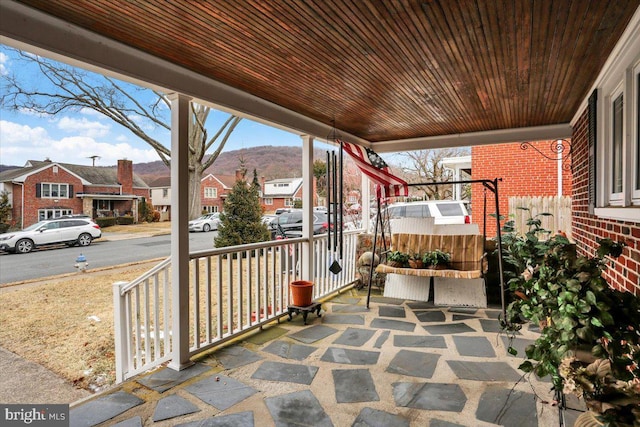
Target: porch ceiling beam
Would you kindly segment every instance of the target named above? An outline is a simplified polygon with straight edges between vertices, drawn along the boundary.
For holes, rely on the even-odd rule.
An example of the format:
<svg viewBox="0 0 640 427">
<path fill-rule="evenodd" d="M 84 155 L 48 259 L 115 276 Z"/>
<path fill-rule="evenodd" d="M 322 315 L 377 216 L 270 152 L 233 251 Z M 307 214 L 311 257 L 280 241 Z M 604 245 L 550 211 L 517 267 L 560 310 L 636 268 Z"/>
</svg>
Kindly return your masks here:
<svg viewBox="0 0 640 427">
<path fill-rule="evenodd" d="M 327 137 L 332 130 L 330 126 L 245 92 L 239 90 L 169 62 L 130 47 L 13 1 L 1 0 L 0 5 L 0 43 L 8 45 L 102 74 L 108 75 L 135 84 L 156 89 L 166 93 L 182 93 L 214 108 L 234 114 L 299 135 L 313 135 L 320 140 Z M 369 146 L 369 142 L 339 129 L 342 137 L 353 142 Z"/>
<path fill-rule="evenodd" d="M 571 138 L 572 134 L 572 129 L 570 123 L 556 125 L 498 130 L 439 136 L 401 140 L 378 142 L 371 145 L 374 150 L 379 153 L 405 151 L 418 150 L 428 148 L 448 148 L 503 143 L 550 140 L 567 138 Z"/>
</svg>

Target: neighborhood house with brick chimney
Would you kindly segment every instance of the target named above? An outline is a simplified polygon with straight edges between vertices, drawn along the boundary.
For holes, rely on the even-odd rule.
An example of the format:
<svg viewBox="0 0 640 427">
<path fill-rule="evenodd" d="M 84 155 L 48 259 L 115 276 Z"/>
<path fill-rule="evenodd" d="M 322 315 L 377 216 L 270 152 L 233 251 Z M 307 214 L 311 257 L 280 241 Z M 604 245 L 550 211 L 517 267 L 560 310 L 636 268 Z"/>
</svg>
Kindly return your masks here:
<svg viewBox="0 0 640 427">
<path fill-rule="evenodd" d="M 10 169 L 0 173 L 0 192 L 7 191 L 11 207 L 10 226 L 24 228 L 41 220 L 65 215 L 84 214 L 93 218 L 104 216 L 132 215 L 137 220 L 138 202 L 149 197 L 149 187 L 141 178 L 134 174 L 132 160 L 118 160 L 117 168 L 76 165 L 51 161 L 47 159 L 43 161 L 28 160 L 23 168 Z"/>
</svg>

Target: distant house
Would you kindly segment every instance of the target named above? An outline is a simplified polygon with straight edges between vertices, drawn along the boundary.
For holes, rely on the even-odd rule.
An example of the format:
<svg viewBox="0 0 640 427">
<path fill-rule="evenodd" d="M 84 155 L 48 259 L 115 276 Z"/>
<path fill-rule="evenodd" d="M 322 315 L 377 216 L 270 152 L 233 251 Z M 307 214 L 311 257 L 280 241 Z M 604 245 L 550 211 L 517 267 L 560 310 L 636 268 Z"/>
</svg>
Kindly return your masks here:
<svg viewBox="0 0 640 427">
<path fill-rule="evenodd" d="M 154 180 L 149 183 L 150 191 L 150 196 L 151 202 L 154 207 L 154 209 L 160 212 L 160 221 L 165 221 L 170 219 L 171 197 L 170 189 L 171 183 L 170 176 L 163 176 Z"/>
<path fill-rule="evenodd" d="M 241 171 L 237 170 L 235 175 L 217 175 L 209 174 L 201 178 L 200 188 L 201 208 L 201 212 L 219 212 L 223 211 L 224 202 L 228 194 L 237 180 L 242 179 Z M 169 175 L 155 179 L 149 186 L 151 189 L 151 201 L 155 209 L 161 212 L 161 219 L 170 219 L 171 197 L 171 184 Z"/>
<path fill-rule="evenodd" d="M 11 214 L 11 224 L 24 228 L 40 220 L 70 214 L 85 214 L 91 217 L 132 214 L 137 222 L 137 206 L 140 199 L 149 197 L 149 187 L 141 178 L 134 174 L 132 161 L 119 159 L 117 168 L 76 165 L 47 160 L 43 161 L 30 160 L 21 168 L 6 170 L 0 174 L 0 190 L 8 193 L 12 209 Z"/>
<path fill-rule="evenodd" d="M 276 209 L 283 208 L 293 208 L 296 201 L 301 201 L 303 196 L 302 191 L 303 178 L 281 178 L 268 181 L 263 180 L 261 184 L 262 190 L 262 206 L 266 212 L 275 212 Z M 313 201 L 314 205 L 318 204 L 315 178 L 314 180 L 313 187 Z"/>
</svg>

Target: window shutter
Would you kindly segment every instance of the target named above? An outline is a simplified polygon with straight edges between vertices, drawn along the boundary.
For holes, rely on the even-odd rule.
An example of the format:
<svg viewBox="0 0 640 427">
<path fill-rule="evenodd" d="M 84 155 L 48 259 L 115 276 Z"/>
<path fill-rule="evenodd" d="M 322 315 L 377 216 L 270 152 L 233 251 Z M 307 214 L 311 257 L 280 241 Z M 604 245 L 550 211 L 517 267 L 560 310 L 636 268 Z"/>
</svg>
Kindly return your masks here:
<svg viewBox="0 0 640 427">
<path fill-rule="evenodd" d="M 593 214 L 596 206 L 596 191 L 597 167 L 596 163 L 597 147 L 597 89 L 595 89 L 590 96 L 588 102 L 588 186 L 588 205 L 589 213 Z"/>
<path fill-rule="evenodd" d="M 40 183 L 37 183 L 35 184 L 36 188 L 35 187 L 36 194 L 36 198 L 41 198 L 41 185 Z"/>
<path fill-rule="evenodd" d="M 68 186 L 68 198 L 73 198 L 74 195 L 73 190 L 73 186 L 74 185 L 70 184 Z"/>
</svg>

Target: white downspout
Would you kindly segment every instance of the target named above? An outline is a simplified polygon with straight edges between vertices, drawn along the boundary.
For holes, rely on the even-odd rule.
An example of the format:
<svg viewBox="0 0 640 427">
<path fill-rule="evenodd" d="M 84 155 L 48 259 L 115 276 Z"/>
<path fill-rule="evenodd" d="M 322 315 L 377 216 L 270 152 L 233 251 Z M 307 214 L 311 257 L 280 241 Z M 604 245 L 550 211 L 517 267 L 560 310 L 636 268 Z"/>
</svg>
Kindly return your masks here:
<svg viewBox="0 0 640 427">
<path fill-rule="evenodd" d="M 558 197 L 561 197 L 563 194 L 563 168 L 562 170 L 563 162 L 563 158 L 562 151 L 560 151 L 559 154 L 557 161 L 557 179 L 558 193 Z M 557 143 L 561 143 L 559 142 L 557 141 Z"/>
</svg>

